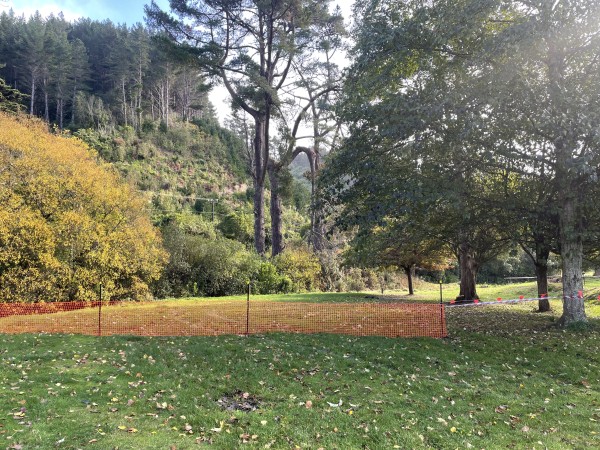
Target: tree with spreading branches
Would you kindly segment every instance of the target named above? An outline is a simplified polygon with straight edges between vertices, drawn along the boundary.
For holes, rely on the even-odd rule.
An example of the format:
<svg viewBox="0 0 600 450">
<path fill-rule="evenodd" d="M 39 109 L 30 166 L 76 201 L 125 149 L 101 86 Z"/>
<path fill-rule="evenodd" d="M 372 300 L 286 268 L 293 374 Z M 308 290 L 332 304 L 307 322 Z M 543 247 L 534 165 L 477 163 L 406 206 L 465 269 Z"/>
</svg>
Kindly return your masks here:
<svg viewBox="0 0 600 450">
<path fill-rule="evenodd" d="M 254 192 L 254 240 L 256 252 L 265 254 L 265 187 L 271 150 L 272 120 L 282 102 L 283 88 L 291 77 L 294 62 L 302 55 L 314 51 L 320 36 L 331 29 L 331 24 L 341 20 L 340 15 L 329 13 L 329 1 L 307 0 L 242 0 L 238 1 L 222 0 L 208 0 L 197 2 L 182 0 L 170 1 L 171 14 L 164 11 L 154 2 L 145 8 L 149 24 L 165 33 L 171 43 L 195 56 L 200 67 L 224 85 L 232 99 L 233 106 L 242 110 L 253 119 L 253 165 L 252 172 Z"/>
</svg>

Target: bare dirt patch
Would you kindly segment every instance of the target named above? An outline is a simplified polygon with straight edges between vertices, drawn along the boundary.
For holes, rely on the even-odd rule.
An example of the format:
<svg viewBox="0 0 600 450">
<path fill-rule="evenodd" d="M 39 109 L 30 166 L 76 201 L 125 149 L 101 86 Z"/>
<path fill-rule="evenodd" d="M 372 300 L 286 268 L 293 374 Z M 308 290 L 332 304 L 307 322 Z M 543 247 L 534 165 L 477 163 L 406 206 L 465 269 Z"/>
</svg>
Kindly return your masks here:
<svg viewBox="0 0 600 450">
<path fill-rule="evenodd" d="M 230 411 L 235 411 L 252 412 L 259 409 L 261 402 L 259 398 L 247 392 L 237 390 L 232 393 L 223 395 L 217 402 L 223 409 Z"/>
</svg>

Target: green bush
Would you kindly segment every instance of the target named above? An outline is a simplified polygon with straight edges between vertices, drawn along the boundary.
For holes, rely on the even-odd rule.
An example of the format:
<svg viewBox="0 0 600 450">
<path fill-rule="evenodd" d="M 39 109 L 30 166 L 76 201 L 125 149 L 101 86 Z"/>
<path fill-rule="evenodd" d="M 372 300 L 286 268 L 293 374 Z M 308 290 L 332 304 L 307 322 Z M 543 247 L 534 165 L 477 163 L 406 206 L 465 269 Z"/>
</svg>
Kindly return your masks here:
<svg viewBox="0 0 600 450">
<path fill-rule="evenodd" d="M 256 276 L 254 286 L 255 293 L 259 294 L 282 293 L 288 293 L 293 291 L 293 283 L 289 277 L 280 275 L 277 271 L 277 269 L 271 262 L 263 262 L 260 267 Z"/>
<path fill-rule="evenodd" d="M 365 281 L 363 277 L 362 269 L 358 268 L 351 268 L 346 271 L 345 277 L 345 287 L 347 291 L 354 292 L 359 292 L 365 290 Z"/>
<path fill-rule="evenodd" d="M 199 292 L 207 296 L 218 296 L 236 294 L 244 292 L 248 282 L 258 270 L 261 261 L 258 256 L 248 251 L 243 244 L 227 239 L 210 240 L 198 237 L 188 238 L 188 249 L 192 271 L 192 278 L 197 284 Z"/>
<path fill-rule="evenodd" d="M 254 231 L 253 226 L 253 216 L 249 214 L 234 212 L 224 217 L 218 226 L 218 229 L 222 232 L 225 237 L 238 241 L 246 245 L 251 245 L 253 241 L 253 235 Z"/>
<path fill-rule="evenodd" d="M 281 275 L 286 276 L 291 280 L 295 291 L 311 291 L 317 289 L 319 285 L 319 278 L 321 271 L 321 267 L 318 257 L 306 247 L 301 246 L 299 247 L 286 249 L 283 253 L 279 255 L 274 259 L 274 263 L 278 271 Z"/>
<path fill-rule="evenodd" d="M 258 255 L 250 251 L 241 243 L 227 239 L 188 234 L 178 225 L 172 223 L 163 229 L 164 244 L 170 254 L 170 260 L 160 280 L 156 283 L 154 291 L 156 296 L 163 297 L 178 297 L 192 295 L 215 296 L 241 294 L 245 292 L 248 280 L 255 279 L 259 272 L 262 261 Z"/>
</svg>

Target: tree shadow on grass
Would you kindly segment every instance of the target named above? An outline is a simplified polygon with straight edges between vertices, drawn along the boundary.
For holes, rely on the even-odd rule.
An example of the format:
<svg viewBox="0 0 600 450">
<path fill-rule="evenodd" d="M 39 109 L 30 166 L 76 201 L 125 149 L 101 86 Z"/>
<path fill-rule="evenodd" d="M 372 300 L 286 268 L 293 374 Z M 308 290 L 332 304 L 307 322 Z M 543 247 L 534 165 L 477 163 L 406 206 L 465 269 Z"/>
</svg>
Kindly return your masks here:
<svg viewBox="0 0 600 450">
<path fill-rule="evenodd" d="M 561 305 L 552 305 L 552 311 L 539 313 L 533 305 L 527 305 L 472 306 L 446 308 L 447 329 L 450 336 L 461 331 L 473 332 L 488 335 L 504 336 L 519 335 L 529 335 L 533 333 L 550 332 L 562 332 L 563 329 L 558 327 L 558 320 L 561 315 Z M 588 323 L 575 324 L 567 328 L 568 331 L 583 332 L 600 332 L 600 320 L 596 318 L 590 318 Z"/>
</svg>

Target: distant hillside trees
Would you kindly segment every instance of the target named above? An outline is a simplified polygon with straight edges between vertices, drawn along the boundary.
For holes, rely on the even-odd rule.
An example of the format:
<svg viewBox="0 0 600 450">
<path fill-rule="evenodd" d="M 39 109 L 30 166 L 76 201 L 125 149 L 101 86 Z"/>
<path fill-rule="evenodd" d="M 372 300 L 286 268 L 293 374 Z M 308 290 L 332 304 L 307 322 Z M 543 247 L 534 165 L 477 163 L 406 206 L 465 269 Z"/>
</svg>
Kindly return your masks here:
<svg viewBox="0 0 600 450">
<path fill-rule="evenodd" d="M 79 140 L 49 134 L 45 125 L 36 119 L 12 117 L 0 112 L 0 228 L 0 300 L 9 302 L 28 301 L 61 301 L 98 299 L 98 290 L 101 283 L 108 297 L 142 299 L 150 296 L 149 283 L 159 278 L 167 259 L 159 234 L 150 222 L 146 209 L 146 202 L 136 194 L 130 186 L 120 181 L 116 173 L 98 162 L 95 154 Z"/>
<path fill-rule="evenodd" d="M 131 27 L 113 24 L 109 19 L 101 22 L 88 19 L 80 19 L 73 23 L 66 21 L 62 15 L 44 18 L 38 13 L 28 18 L 16 16 L 12 11 L 0 13 L 0 62 L 5 64 L 0 73 L 8 85 L 28 95 L 28 112 L 56 124 L 60 127 L 82 128 L 89 127 L 100 128 L 117 124 L 140 129 L 146 119 L 163 122 L 167 126 L 176 117 L 187 121 L 212 115 L 201 73 L 190 60 L 174 58 L 163 50 L 143 25 L 137 24 Z"/>
</svg>

